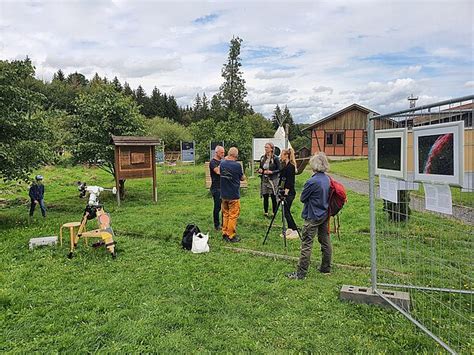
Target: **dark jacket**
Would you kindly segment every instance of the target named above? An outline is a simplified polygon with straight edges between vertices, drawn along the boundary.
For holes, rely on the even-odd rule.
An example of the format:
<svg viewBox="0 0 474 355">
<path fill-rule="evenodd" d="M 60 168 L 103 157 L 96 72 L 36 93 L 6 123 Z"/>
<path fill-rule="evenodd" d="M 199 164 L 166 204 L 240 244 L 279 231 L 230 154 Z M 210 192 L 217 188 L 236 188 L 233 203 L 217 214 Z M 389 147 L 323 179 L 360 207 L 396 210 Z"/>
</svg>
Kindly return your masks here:
<svg viewBox="0 0 474 355">
<path fill-rule="evenodd" d="M 44 186 L 43 184 L 39 184 L 35 182 L 35 183 L 32 184 L 29 190 L 29 195 L 32 200 L 36 200 L 39 201 L 43 199 L 44 197 Z"/>
<path fill-rule="evenodd" d="M 328 215 L 329 196 L 330 184 L 329 178 L 325 173 L 317 172 L 305 183 L 300 199 L 304 206 L 302 214 L 302 218 L 306 220 L 318 220 L 318 221 L 326 219 Z"/>
<path fill-rule="evenodd" d="M 281 186 L 283 178 L 284 180 L 284 189 L 288 189 L 289 190 L 288 195 L 294 195 L 296 194 L 295 187 L 295 179 L 296 169 L 294 165 L 290 163 L 286 164 L 282 164 L 282 167 L 280 171 L 280 179 L 279 186 Z"/>
<path fill-rule="evenodd" d="M 225 200 L 233 200 L 240 199 L 240 182 L 243 176 L 243 172 L 241 164 L 236 161 L 223 159 L 221 162 L 220 167 L 220 176 L 221 198 Z"/>
<path fill-rule="evenodd" d="M 277 178 L 281 168 L 281 164 L 279 159 L 277 156 L 273 156 L 273 157 L 270 162 L 268 170 L 272 171 L 272 174 L 266 175 L 270 178 L 273 179 Z M 260 159 L 260 164 L 259 168 L 262 169 L 266 159 L 267 158 L 264 154 Z"/>
</svg>

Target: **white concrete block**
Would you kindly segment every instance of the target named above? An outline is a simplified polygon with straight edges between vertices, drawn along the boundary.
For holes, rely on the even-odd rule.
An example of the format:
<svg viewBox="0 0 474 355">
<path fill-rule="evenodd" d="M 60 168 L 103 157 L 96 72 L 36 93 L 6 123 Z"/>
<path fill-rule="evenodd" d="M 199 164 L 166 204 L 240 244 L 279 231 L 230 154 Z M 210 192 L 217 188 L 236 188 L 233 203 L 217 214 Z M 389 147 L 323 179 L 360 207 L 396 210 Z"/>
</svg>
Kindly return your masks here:
<svg viewBox="0 0 474 355">
<path fill-rule="evenodd" d="M 58 241 L 58 237 L 56 236 L 52 236 L 48 237 L 32 238 L 29 241 L 29 249 L 32 249 L 37 246 L 52 245 L 50 246 L 56 245 Z"/>
</svg>

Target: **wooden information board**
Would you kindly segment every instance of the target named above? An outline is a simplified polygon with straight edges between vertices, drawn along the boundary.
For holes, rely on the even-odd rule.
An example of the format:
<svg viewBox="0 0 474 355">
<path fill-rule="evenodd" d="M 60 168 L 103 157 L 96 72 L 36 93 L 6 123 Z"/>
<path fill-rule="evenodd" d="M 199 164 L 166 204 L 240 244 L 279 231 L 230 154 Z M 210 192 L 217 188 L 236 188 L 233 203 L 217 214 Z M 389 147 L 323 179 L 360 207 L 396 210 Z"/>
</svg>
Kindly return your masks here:
<svg viewBox="0 0 474 355">
<path fill-rule="evenodd" d="M 112 141 L 115 146 L 115 161 L 116 187 L 119 192 L 120 179 L 121 180 L 152 177 L 153 181 L 153 201 L 157 202 L 156 183 L 156 163 L 155 146 L 162 144 L 159 139 L 152 137 L 120 136 L 112 136 Z M 117 193 L 117 201 L 120 206 L 120 193 Z"/>
</svg>

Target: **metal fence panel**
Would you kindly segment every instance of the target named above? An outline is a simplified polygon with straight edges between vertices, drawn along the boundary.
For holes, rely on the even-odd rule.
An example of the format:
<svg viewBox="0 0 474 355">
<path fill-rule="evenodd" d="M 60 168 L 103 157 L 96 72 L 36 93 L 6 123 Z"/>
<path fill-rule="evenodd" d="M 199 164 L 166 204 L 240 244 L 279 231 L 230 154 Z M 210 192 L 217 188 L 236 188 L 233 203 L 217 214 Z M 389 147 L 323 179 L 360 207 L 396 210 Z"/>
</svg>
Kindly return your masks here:
<svg viewBox="0 0 474 355">
<path fill-rule="evenodd" d="M 473 127 L 474 95 L 379 116 L 369 116 L 369 173 L 371 210 L 372 264 L 372 287 L 379 295 L 380 289 L 410 292 L 411 304 L 410 310 L 404 310 L 394 306 L 416 325 L 450 352 L 473 353 L 473 301 L 474 199 L 474 132 Z M 383 164 L 376 157 L 377 144 L 382 146 L 385 142 L 376 140 L 375 129 L 379 120 L 391 120 L 395 122 L 394 126 L 407 129 L 407 179 L 413 190 L 398 190 L 397 195 L 398 203 L 382 200 L 378 195 L 377 183 L 381 177 L 375 175 L 376 164 Z M 426 210 L 425 192 L 431 174 L 443 177 L 436 180 L 434 186 L 443 185 L 444 176 L 455 176 L 456 164 L 455 158 L 460 151 L 463 156 L 458 165 L 462 168 L 461 186 L 450 185 L 447 191 L 451 193 L 453 206 L 451 215 Z M 459 134 L 432 130 L 438 127 L 454 126 L 450 122 L 464 122 L 464 128 Z M 439 208 L 449 208 L 448 197 L 441 197 Z M 417 168 L 426 181 L 414 181 L 414 173 Z M 398 167 L 397 157 L 393 155 L 394 166 Z M 417 130 L 422 133 L 414 140 Z M 398 186 L 407 187 L 401 183 L 397 180 Z"/>
</svg>

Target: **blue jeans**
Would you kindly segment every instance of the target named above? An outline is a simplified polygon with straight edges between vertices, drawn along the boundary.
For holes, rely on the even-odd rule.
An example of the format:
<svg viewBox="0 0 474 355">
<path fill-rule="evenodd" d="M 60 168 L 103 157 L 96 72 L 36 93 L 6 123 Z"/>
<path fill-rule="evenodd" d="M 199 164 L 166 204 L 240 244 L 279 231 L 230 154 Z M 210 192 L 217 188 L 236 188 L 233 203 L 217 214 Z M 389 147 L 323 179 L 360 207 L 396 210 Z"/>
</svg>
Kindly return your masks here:
<svg viewBox="0 0 474 355">
<path fill-rule="evenodd" d="M 46 217 L 46 208 L 44 204 L 44 200 L 42 199 L 38 201 L 40 206 L 41 212 L 43 217 Z M 36 206 L 36 204 L 35 200 L 31 199 L 30 211 L 29 213 L 30 217 L 32 217 Z"/>
</svg>

